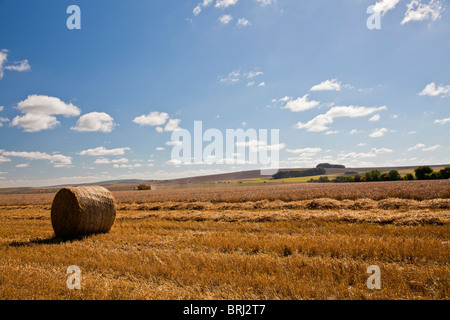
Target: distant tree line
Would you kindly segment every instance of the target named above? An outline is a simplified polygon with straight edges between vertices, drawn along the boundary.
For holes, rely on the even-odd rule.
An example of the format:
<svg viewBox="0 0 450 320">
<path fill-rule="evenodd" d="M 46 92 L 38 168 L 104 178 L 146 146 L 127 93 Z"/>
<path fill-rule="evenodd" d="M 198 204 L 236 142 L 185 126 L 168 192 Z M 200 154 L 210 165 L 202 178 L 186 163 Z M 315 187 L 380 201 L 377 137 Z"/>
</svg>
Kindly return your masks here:
<svg viewBox="0 0 450 320">
<path fill-rule="evenodd" d="M 297 177 L 305 177 L 309 176 L 322 175 L 326 173 L 326 170 L 323 168 L 311 168 L 313 169 L 295 170 L 279 171 L 271 177 L 274 179 L 279 179 Z"/>
<path fill-rule="evenodd" d="M 377 169 L 367 172 L 363 175 L 359 174 L 353 175 L 340 175 L 335 178 L 330 180 L 327 176 L 323 176 L 316 180 L 310 178 L 309 182 L 321 182 L 319 183 L 334 182 L 338 183 L 345 182 L 359 182 L 382 181 L 416 180 L 448 179 L 450 179 L 450 167 L 447 167 L 438 171 L 433 171 L 432 167 L 426 166 L 421 166 L 414 169 L 415 175 L 408 173 L 402 177 L 398 170 L 390 170 L 389 172 L 381 173 L 381 171 Z"/>
<path fill-rule="evenodd" d="M 347 168 L 343 165 L 337 164 L 321 163 L 317 165 L 316 168 Z"/>
</svg>

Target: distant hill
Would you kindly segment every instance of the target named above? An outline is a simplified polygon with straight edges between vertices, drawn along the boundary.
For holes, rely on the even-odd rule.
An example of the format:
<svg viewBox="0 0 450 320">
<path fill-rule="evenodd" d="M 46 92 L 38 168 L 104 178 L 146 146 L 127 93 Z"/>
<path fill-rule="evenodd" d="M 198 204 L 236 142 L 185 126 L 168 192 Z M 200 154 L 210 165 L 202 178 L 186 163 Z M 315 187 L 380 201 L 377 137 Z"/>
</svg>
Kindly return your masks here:
<svg viewBox="0 0 450 320">
<path fill-rule="evenodd" d="M 77 186 L 98 185 L 107 187 L 110 191 L 118 191 L 135 190 L 139 184 L 151 185 L 152 189 L 160 189 L 182 187 L 188 187 L 198 185 L 204 185 L 211 183 L 222 181 L 227 181 L 264 178 L 269 179 L 272 175 L 261 175 L 261 170 L 250 170 L 244 171 L 192 177 L 166 180 L 148 180 L 134 179 L 114 180 L 102 181 L 93 183 L 66 185 L 51 186 L 45 187 L 0 188 L 0 194 L 44 193 L 52 193 L 56 192 L 61 188 L 67 186 Z M 348 172 L 355 172 L 362 173 L 377 169 L 383 173 L 395 169 L 402 173 L 407 172 L 412 172 L 418 165 L 413 166 L 372 167 L 352 168 L 325 168 L 327 175 L 339 175 Z M 279 171 L 303 170 L 313 168 L 283 168 Z M 450 165 L 429 165 L 436 170 L 450 166 Z"/>
</svg>

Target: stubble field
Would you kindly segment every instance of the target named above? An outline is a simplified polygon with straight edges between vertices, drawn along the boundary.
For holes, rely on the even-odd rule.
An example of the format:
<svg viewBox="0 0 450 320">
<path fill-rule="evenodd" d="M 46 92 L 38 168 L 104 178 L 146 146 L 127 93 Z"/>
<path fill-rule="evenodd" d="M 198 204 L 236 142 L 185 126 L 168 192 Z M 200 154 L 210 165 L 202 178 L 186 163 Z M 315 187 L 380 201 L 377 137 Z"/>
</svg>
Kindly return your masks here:
<svg viewBox="0 0 450 320">
<path fill-rule="evenodd" d="M 109 233 L 65 241 L 54 237 L 50 219 L 50 209 L 54 194 L 0 195 L 0 299 L 250 299 L 254 300 L 291 299 L 448 299 L 450 272 L 450 180 L 337 184 L 299 184 L 272 186 L 187 189 L 144 191 L 114 191 L 118 210 L 115 224 Z M 66 268 L 75 264 L 81 268 L 81 290 L 68 290 Z M 368 278 L 367 267 L 377 264 L 381 271 L 381 289 L 369 290 L 366 284 Z"/>
</svg>

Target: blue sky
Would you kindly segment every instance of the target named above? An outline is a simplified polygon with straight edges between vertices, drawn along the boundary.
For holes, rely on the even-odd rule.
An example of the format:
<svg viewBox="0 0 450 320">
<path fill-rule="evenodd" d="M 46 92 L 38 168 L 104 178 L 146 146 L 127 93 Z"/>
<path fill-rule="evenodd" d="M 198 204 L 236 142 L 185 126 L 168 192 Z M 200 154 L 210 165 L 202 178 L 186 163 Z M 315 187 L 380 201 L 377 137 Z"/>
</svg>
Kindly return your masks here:
<svg viewBox="0 0 450 320">
<path fill-rule="evenodd" d="M 171 135 L 178 127 L 193 132 L 194 121 L 202 121 L 204 129 L 280 129 L 280 139 L 278 146 L 281 167 L 312 167 L 321 162 L 341 163 L 350 167 L 437 164 L 450 164 L 450 62 L 450 12 L 446 0 L 319 0 L 309 1 L 287 0 L 219 0 L 49 1 L 0 0 L 0 187 L 52 185 L 127 178 L 164 179 L 254 169 L 259 165 L 239 164 L 232 165 L 218 164 L 174 165 L 171 161 Z M 72 15 L 65 12 L 70 5 L 77 5 L 81 11 L 81 29 L 67 29 L 66 21 Z M 380 15 L 380 29 L 369 29 L 367 8 L 373 5 L 372 13 Z"/>
</svg>

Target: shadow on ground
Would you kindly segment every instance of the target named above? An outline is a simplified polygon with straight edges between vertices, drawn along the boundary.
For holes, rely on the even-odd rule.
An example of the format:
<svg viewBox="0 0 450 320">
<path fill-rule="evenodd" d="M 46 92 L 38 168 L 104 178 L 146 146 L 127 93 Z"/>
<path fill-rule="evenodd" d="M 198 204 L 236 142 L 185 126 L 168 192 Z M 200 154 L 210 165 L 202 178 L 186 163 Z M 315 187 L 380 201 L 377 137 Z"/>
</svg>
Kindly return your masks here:
<svg viewBox="0 0 450 320">
<path fill-rule="evenodd" d="M 26 241 L 13 241 L 8 245 L 11 247 L 21 247 L 37 245 L 48 245 L 66 243 L 66 242 L 81 241 L 91 236 L 92 235 L 85 235 L 81 236 L 66 238 L 62 238 L 54 236 L 49 238 L 43 238 L 45 239 L 39 238 L 33 239 Z"/>
</svg>

